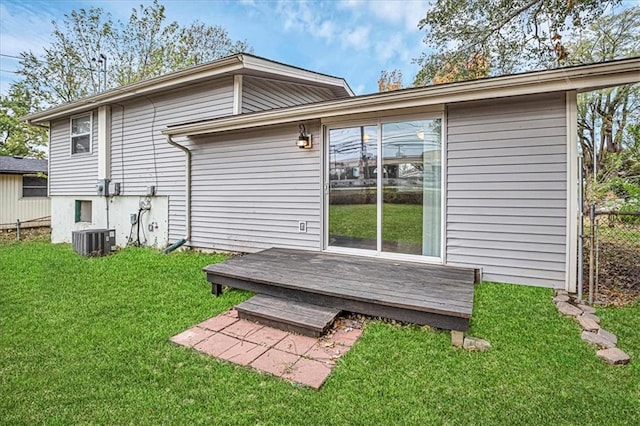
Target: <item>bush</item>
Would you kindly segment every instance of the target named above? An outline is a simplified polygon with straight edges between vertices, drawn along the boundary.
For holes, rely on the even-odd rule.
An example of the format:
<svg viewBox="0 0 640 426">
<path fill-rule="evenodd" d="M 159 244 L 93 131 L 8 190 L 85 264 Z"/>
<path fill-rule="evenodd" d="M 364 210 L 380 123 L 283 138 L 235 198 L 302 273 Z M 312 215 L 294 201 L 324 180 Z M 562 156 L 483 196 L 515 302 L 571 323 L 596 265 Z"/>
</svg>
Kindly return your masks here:
<svg viewBox="0 0 640 426">
<path fill-rule="evenodd" d="M 332 191 L 330 197 L 330 204 L 335 205 L 371 204 L 375 204 L 377 200 L 376 188 L 360 188 L 354 189 L 336 191 Z M 383 202 L 394 204 L 414 204 L 421 205 L 423 201 L 423 193 L 420 191 L 399 191 L 395 188 L 386 188 L 383 194 Z"/>
</svg>

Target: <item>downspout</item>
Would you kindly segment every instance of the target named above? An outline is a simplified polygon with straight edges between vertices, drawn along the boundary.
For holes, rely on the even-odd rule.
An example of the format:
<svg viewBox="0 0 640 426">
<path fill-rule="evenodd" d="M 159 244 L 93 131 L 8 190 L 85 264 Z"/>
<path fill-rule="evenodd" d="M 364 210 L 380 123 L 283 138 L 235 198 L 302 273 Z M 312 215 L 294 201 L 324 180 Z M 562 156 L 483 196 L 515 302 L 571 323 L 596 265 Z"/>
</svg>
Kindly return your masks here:
<svg viewBox="0 0 640 426">
<path fill-rule="evenodd" d="M 179 144 L 172 140 L 171 136 L 167 134 L 166 139 L 167 143 L 181 150 L 185 153 L 185 159 L 186 163 L 185 170 L 185 235 L 183 239 L 176 242 L 164 249 L 163 253 L 167 254 L 173 251 L 183 245 L 191 239 L 191 155 L 192 155 L 190 150 L 184 146 Z"/>
</svg>

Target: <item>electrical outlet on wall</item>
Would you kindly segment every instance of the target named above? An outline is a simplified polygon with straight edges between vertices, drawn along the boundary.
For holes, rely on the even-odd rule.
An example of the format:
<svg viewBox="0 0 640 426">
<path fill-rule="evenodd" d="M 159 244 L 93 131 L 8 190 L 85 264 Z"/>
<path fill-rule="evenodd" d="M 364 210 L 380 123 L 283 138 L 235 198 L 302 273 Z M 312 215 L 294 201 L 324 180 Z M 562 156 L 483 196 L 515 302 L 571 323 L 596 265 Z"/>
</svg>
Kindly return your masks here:
<svg viewBox="0 0 640 426">
<path fill-rule="evenodd" d="M 298 224 L 298 232 L 302 233 L 306 233 L 307 231 L 307 222 L 305 221 L 299 221 Z"/>
</svg>

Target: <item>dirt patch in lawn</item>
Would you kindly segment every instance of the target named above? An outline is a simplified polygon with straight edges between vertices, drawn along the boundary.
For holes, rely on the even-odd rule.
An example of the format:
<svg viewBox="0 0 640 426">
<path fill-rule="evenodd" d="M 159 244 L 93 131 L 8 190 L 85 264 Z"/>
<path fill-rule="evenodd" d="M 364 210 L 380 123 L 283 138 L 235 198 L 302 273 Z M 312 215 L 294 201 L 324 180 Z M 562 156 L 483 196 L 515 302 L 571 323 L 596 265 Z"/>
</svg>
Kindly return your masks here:
<svg viewBox="0 0 640 426">
<path fill-rule="evenodd" d="M 51 242 L 51 227 L 35 227 L 33 228 L 25 228 L 21 229 L 20 234 L 20 241 L 30 241 Z M 18 241 L 16 229 L 5 229 L 0 231 L 0 241 L 5 242 L 9 242 Z"/>
<path fill-rule="evenodd" d="M 604 304 L 611 305 L 623 305 L 634 301 L 640 299 L 640 245 L 623 245 L 612 242 L 603 242 L 599 243 L 598 268 L 598 282 L 597 301 Z"/>
</svg>

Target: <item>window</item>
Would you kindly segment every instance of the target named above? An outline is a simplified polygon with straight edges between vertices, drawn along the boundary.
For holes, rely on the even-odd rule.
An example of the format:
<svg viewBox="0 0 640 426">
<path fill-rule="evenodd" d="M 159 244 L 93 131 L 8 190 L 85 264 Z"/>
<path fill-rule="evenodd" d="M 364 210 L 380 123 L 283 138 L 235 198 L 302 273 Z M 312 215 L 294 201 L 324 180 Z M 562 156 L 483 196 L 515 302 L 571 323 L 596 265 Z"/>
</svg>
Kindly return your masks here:
<svg viewBox="0 0 640 426">
<path fill-rule="evenodd" d="M 75 200 L 75 223 L 82 222 L 92 222 L 92 202 L 83 200 Z"/>
<path fill-rule="evenodd" d="M 90 113 L 82 116 L 71 117 L 71 154 L 91 153 L 92 115 Z"/>
<path fill-rule="evenodd" d="M 26 198 L 33 197 L 47 197 L 47 179 L 43 177 L 39 177 L 35 175 L 24 175 L 22 179 L 23 190 L 22 191 L 22 197 Z"/>
</svg>

